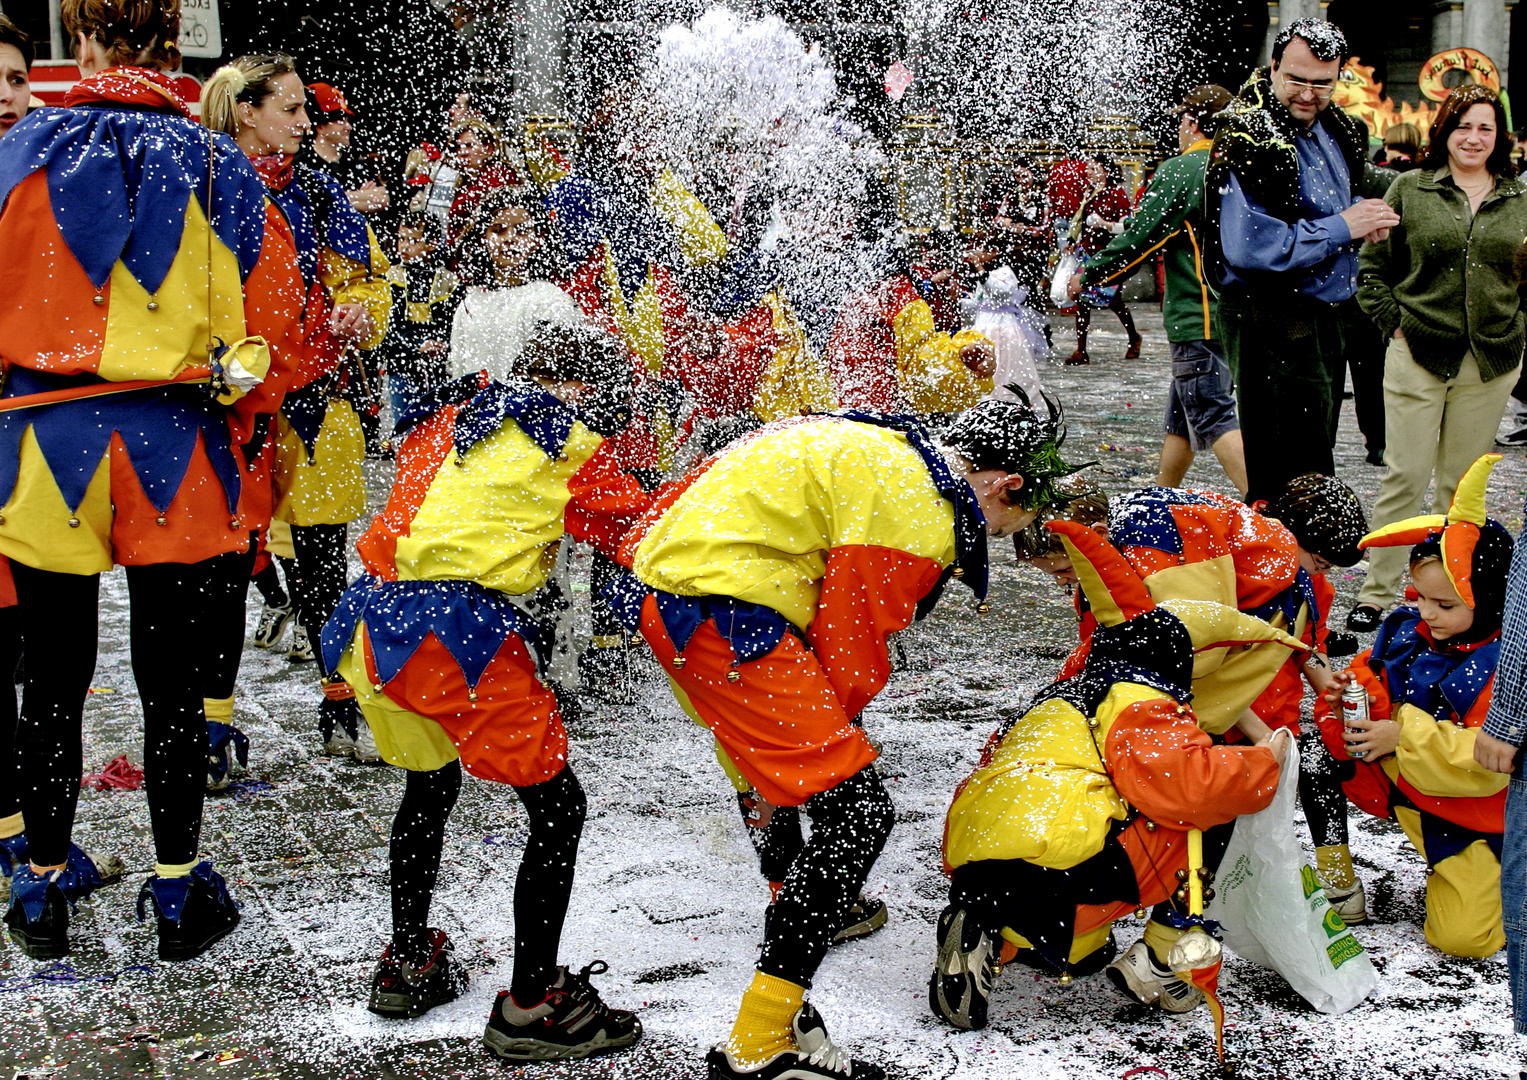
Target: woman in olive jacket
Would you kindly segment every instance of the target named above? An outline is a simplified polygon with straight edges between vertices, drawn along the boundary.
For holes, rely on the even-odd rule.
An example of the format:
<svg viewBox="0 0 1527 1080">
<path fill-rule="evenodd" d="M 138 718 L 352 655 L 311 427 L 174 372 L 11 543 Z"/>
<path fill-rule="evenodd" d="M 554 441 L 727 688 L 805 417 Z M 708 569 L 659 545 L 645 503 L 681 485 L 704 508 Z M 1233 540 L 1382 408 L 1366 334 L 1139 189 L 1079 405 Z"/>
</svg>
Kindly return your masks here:
<svg viewBox="0 0 1527 1080">
<path fill-rule="evenodd" d="M 1399 176 L 1385 196 L 1402 218 L 1386 239 L 1366 243 L 1360 255 L 1359 304 L 1389 339 L 1383 383 L 1386 418 L 1385 473 L 1371 520 L 1375 528 L 1421 513 L 1427 485 L 1435 478 L 1434 511 L 1445 514 L 1460 476 L 1475 459 L 1489 450 L 1520 367 L 1527 328 L 1513 260 L 1518 247 L 1527 239 L 1527 190 L 1508 161 L 1511 144 L 1503 108 L 1494 92 L 1476 84 L 1454 89 L 1438 112 L 1423 167 Z M 1368 576 L 1348 621 L 1348 628 L 1363 633 L 1376 628 L 1384 609 L 1395 601 L 1405 568 L 1405 548 L 1372 549 Z"/>
</svg>

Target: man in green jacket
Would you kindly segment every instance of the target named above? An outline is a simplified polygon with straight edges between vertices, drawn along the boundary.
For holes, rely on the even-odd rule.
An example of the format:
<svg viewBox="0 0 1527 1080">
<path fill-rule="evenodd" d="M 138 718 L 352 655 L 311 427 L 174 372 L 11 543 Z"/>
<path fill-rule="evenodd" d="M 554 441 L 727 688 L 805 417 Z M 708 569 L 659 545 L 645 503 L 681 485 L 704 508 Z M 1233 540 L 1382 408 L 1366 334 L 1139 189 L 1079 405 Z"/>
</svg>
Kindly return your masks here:
<svg viewBox="0 0 1527 1080">
<path fill-rule="evenodd" d="M 1071 297 L 1088 288 L 1118 282 L 1159 250 L 1165 265 L 1164 323 L 1169 338 L 1173 372 L 1156 484 L 1173 488 L 1181 483 L 1197 452 L 1211 447 L 1231 482 L 1243 496 L 1247 489 L 1244 453 L 1232 392 L 1229 368 L 1217 338 L 1215 299 L 1206 277 L 1201 248 L 1203 188 L 1215 115 L 1233 99 L 1225 88 L 1209 84 L 1192 90 L 1178 108 L 1180 155 L 1162 163 L 1124 229 L 1068 283 Z"/>
</svg>

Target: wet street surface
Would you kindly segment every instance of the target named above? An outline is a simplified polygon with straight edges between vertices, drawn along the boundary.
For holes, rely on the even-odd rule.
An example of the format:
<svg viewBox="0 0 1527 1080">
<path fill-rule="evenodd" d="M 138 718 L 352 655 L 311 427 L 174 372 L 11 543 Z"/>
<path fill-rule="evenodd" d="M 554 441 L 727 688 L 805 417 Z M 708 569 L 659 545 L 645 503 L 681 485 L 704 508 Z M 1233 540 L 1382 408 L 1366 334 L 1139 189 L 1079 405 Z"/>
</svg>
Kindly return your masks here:
<svg viewBox="0 0 1527 1080">
<path fill-rule="evenodd" d="M 240 929 L 201 960 L 175 965 L 157 961 L 152 923 L 139 924 L 132 908 L 153 860 L 142 792 L 84 792 L 75 839 L 88 848 L 122 855 L 130 876 L 82 905 L 72 924 L 74 955 L 58 966 L 30 961 L 7 941 L 0 947 L 0 1078 L 348 1078 L 565 1077 L 685 1080 L 702 1077 L 704 1049 L 726 1035 L 755 959 L 767 893 L 708 737 L 680 713 L 650 662 L 638 657 L 639 681 L 617 698 L 585 697 L 582 717 L 569 724 L 572 762 L 589 796 L 589 816 L 561 959 L 574 968 L 604 958 L 611 970 L 595 982 L 610 1004 L 640 1010 L 647 1036 L 631 1051 L 589 1062 L 512 1068 L 491 1059 L 477 1042 L 496 992 L 509 983 L 514 875 L 527 824 L 511 789 L 469 778 L 451 823 L 432 923 L 448 931 L 473 978 L 466 996 L 415 1021 L 385 1021 L 364 1011 L 367 982 L 387 937 L 387 831 L 403 785 L 398 771 L 319 756 L 315 669 L 250 647 L 240 676 L 236 720 L 253 741 L 249 780 L 208 800 L 203 845 L 244 907 Z M 928 1014 L 925 987 L 934 952 L 933 920 L 946 901 L 938 851 L 944 810 L 992 730 L 1048 681 L 1077 637 L 1068 598 L 1038 572 L 1014 566 L 1006 543 L 993 545 L 992 612 L 979 617 L 965 589 L 951 589 L 933 615 L 901 637 L 907 662 L 864 715 L 897 808 L 897 827 L 867 886 L 890 906 L 890 924 L 876 936 L 831 951 L 811 992 L 834 1037 L 899 1080 L 1050 1078 L 1219 1076 L 1207 1010 L 1179 1018 L 1125 1002 L 1100 975 L 1064 985 L 1013 964 L 998 981 L 987 1031 L 958 1034 Z M 1240 1078 L 1497 1077 L 1512 1072 L 1505 956 L 1476 962 L 1440 956 L 1421 937 L 1423 865 L 1397 829 L 1353 812 L 1353 849 L 1375 922 L 1356 931 L 1382 974 L 1371 1000 L 1341 1017 L 1314 1014 L 1280 978 L 1232 956 L 1222 975 L 1227 1054 Z M 1107 312 L 1094 319 L 1091 367 L 1043 369 L 1071 424 L 1065 458 L 1100 461 L 1092 472 L 1112 493 L 1153 481 L 1170 366 L 1159 316 L 1148 312 L 1144 356 L 1124 362 L 1125 339 Z M 120 573 L 104 577 L 100 664 L 85 711 L 87 769 L 94 772 L 120 753 L 141 762 L 141 723 L 127 656 L 125 590 Z M 1382 470 L 1366 464 L 1349 399 L 1344 407 L 1337 471 L 1371 507 Z M 1527 461 L 1510 449 L 1491 483 L 1490 510 L 1515 533 L 1520 527 Z M 1333 571 L 1338 627 L 1362 582 L 1362 567 Z M 1188 486 L 1230 490 L 1210 453 L 1190 472 Z M 373 506 L 385 496 L 391 466 L 371 462 Z M 1121 947 L 1140 933 L 1130 918 L 1118 924 Z M 1056 345 L 1068 344 L 1066 322 L 1057 319 Z"/>
</svg>

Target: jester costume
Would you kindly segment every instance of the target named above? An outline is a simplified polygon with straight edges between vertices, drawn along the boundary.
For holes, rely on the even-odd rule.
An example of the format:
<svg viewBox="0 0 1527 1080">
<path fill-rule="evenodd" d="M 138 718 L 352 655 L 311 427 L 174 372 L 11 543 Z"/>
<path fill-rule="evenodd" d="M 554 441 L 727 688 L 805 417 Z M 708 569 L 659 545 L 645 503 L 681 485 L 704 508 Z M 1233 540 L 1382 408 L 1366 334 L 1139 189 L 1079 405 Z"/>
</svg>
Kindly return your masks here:
<svg viewBox="0 0 1527 1080">
<path fill-rule="evenodd" d="M 157 863 L 140 899 L 140 913 L 155 912 L 162 960 L 195 957 L 235 927 L 239 915 L 220 876 L 198 854 L 207 746 L 199 679 L 215 617 L 206 604 L 215 559 L 246 548 L 249 528 L 239 516 L 245 458 L 233 445 L 251 442 L 280 388 L 237 400 L 271 370 L 269 341 L 285 340 L 296 313 L 292 251 L 267 224 L 264 190 L 235 143 L 198 125 L 166 76 L 147 68 L 109 68 L 71 88 L 65 110 L 39 109 L 10 132 L 0 170 L 0 241 L 12 256 L 0 272 L 10 304 L 0 315 L 0 361 L 6 370 L 0 422 L 0 550 L 11 559 L 27 657 L 27 685 L 15 752 L 33 781 L 22 790 L 28 865 L 16 869 L 7 921 L 16 942 L 33 957 L 53 958 L 69 952 L 68 917 L 74 902 L 101 882 L 68 843 L 80 785 L 82 707 L 96 660 L 98 574 L 116 563 L 127 566 L 133 664 L 144 714 L 147 787 Z"/>
<path fill-rule="evenodd" d="M 373 980 L 370 1009 L 384 1016 L 407 1018 L 457 996 L 465 982 L 443 933 L 426 926 L 447 821 L 461 784 L 461 770 L 514 787 L 530 818 L 530 833 L 515 892 L 515 961 L 512 987 L 499 995 L 484 1039 L 495 1055 L 518 1061 L 603 1052 L 633 1043 L 642 1031 L 633 1014 L 606 1010 L 582 976 L 556 966 L 585 811 L 584 794 L 567 761 L 567 738 L 555 696 L 542 677 L 548 648 L 524 604 L 546 581 L 564 535 L 610 550 L 651 499 L 620 470 L 605 437 L 616 424 L 569 407 L 530 381 L 494 382 L 480 372 L 449 383 L 402 420 L 397 479 L 386 507 L 357 545 L 368 573 L 349 588 L 323 633 L 323 662 L 353 686 L 382 758 L 408 772 L 392 838 L 393 938 Z M 571 1033 L 555 1026 L 573 1010 L 587 1007 L 596 1004 Z"/>
<path fill-rule="evenodd" d="M 1322 703 L 1316 714 L 1325 745 L 1345 773 L 1344 791 L 1354 804 L 1376 817 L 1396 819 L 1427 864 L 1425 938 L 1451 956 L 1490 957 L 1505 944 L 1500 895 L 1500 860 L 1508 775 L 1485 770 L 1473 757 L 1474 740 L 1489 708 L 1500 647 L 1500 628 L 1513 541 L 1506 528 L 1484 515 L 1485 484 L 1499 454 L 1480 457 L 1462 479 L 1448 514 L 1407 519 L 1376 531 L 1362 541 L 1365 547 L 1410 545 L 1410 561 L 1438 559 L 1463 603 L 1473 611 L 1473 626 L 1457 636 L 1437 641 L 1415 607 L 1399 606 L 1382 624 L 1372 647 L 1357 656 L 1350 673 L 1370 694 L 1370 718 L 1399 723 L 1399 742 L 1394 752 L 1372 762 L 1350 758 L 1341 719 Z"/>
<path fill-rule="evenodd" d="M 1024 716 L 993 733 L 974 772 L 956 790 L 946 821 L 943 858 L 952 878 L 949 906 L 939 920 L 939 960 L 929 987 L 933 1011 L 959 1028 L 984 1027 L 991 981 L 1000 970 L 997 941 L 1007 939 L 1007 957 L 1026 949 L 1031 962 L 1064 973 L 1097 971 L 1086 959 L 1107 947 L 1111 922 L 1148 905 L 1160 905 L 1144 937 L 1156 963 L 1165 962 L 1187 913 L 1177 890 L 1189 872 L 1189 832 L 1205 831 L 1206 867 L 1212 869 L 1235 817 L 1265 808 L 1277 789 L 1278 765 L 1269 748 L 1216 746 L 1187 705 L 1196 647 L 1261 643 L 1280 648 L 1303 648 L 1295 639 L 1259 620 L 1213 602 L 1169 600 L 1158 604 L 1125 559 L 1092 530 L 1073 522 L 1052 522 L 1046 527 L 1060 534 L 1090 595 L 1098 624 L 1084 668 L 1041 692 Z"/>
</svg>

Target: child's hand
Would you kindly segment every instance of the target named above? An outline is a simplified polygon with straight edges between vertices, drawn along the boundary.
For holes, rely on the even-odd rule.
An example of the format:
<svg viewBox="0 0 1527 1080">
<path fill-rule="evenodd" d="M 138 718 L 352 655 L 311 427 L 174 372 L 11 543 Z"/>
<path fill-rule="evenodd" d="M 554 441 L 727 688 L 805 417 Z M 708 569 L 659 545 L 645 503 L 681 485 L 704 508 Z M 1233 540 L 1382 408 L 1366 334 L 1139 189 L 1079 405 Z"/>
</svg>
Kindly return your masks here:
<svg viewBox="0 0 1527 1080">
<path fill-rule="evenodd" d="M 418 351 L 429 356 L 437 356 L 446 352 L 448 348 L 448 343 L 440 340 L 430 340 L 422 343 Z"/>
<path fill-rule="evenodd" d="M 755 791 L 745 796 L 743 802 L 748 812 L 747 817 L 747 824 L 752 827 L 761 829 L 768 826 L 772 818 L 772 814 L 775 808 Z"/>
<path fill-rule="evenodd" d="M 1378 720 L 1357 718 L 1348 724 L 1344 740 L 1349 756 L 1357 760 L 1372 762 L 1395 751 L 1399 742 L 1400 724 L 1393 720 Z"/>
<path fill-rule="evenodd" d="M 1323 696 L 1328 706 L 1334 711 L 1339 712 L 1341 705 L 1341 699 L 1347 685 L 1351 683 L 1354 677 L 1350 670 L 1336 673 L 1331 676 Z"/>
</svg>

